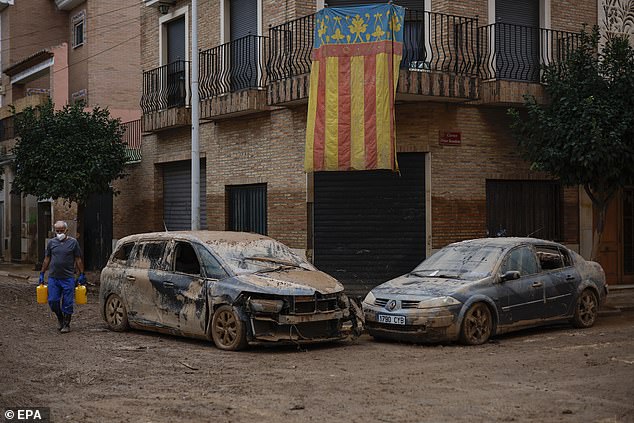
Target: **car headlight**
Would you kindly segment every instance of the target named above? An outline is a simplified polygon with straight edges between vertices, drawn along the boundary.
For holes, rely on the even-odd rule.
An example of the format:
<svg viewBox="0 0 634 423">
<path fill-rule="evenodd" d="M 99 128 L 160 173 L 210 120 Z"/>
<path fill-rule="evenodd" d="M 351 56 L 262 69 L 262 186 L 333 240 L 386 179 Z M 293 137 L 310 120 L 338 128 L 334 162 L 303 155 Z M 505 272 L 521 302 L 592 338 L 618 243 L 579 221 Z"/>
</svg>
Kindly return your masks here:
<svg viewBox="0 0 634 423">
<path fill-rule="evenodd" d="M 424 309 L 427 308 L 434 308 L 451 306 L 456 305 L 461 305 L 460 301 L 457 300 L 452 297 L 446 296 L 444 297 L 440 297 L 422 301 L 418 304 L 418 308 Z"/>
<path fill-rule="evenodd" d="M 279 313 L 282 309 L 284 305 L 284 300 L 260 299 L 250 299 L 249 303 L 251 310 L 255 312 L 268 313 Z"/>
<path fill-rule="evenodd" d="M 371 305 L 374 305 L 376 298 L 372 292 L 369 292 L 364 299 L 363 302 L 364 303 Z"/>
</svg>

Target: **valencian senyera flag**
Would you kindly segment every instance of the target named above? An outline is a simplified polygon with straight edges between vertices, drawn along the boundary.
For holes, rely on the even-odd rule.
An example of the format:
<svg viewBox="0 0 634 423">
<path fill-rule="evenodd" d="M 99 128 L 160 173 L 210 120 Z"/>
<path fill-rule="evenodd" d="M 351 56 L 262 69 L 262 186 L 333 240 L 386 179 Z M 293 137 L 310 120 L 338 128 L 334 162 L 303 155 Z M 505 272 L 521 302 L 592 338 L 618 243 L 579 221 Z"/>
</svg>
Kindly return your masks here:
<svg viewBox="0 0 634 423">
<path fill-rule="evenodd" d="M 398 81 L 398 73 L 402 56 L 404 7 L 388 4 L 323 9 L 316 13 L 306 134 L 305 171 L 322 171 L 382 169 L 397 170 L 394 100 Z"/>
</svg>

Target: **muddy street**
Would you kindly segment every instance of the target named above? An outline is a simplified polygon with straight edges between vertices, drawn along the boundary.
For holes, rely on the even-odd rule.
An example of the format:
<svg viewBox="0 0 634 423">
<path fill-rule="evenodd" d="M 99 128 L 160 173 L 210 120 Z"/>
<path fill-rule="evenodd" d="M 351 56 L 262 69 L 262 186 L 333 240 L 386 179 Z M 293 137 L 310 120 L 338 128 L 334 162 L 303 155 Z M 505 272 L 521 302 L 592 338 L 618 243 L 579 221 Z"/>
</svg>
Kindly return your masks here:
<svg viewBox="0 0 634 423">
<path fill-rule="evenodd" d="M 0 406 L 4 407 L 50 407 L 53 422 L 185 422 L 212 421 L 312 422 L 336 421 L 357 422 L 530 421 L 575 422 L 634 422 L 634 312 L 602 316 L 593 328 L 578 331 L 567 325 L 525 331 L 500 337 L 480 347 L 464 347 L 459 345 L 427 346 L 376 342 L 366 335 L 355 340 L 320 346 L 251 348 L 243 352 L 221 352 L 210 343 L 137 331 L 118 333 L 108 331 L 98 314 L 96 288 L 90 287 L 88 305 L 77 306 L 69 334 L 58 334 L 55 319 L 46 306 L 35 304 L 35 284 L 19 278 L 0 277 Z"/>
</svg>

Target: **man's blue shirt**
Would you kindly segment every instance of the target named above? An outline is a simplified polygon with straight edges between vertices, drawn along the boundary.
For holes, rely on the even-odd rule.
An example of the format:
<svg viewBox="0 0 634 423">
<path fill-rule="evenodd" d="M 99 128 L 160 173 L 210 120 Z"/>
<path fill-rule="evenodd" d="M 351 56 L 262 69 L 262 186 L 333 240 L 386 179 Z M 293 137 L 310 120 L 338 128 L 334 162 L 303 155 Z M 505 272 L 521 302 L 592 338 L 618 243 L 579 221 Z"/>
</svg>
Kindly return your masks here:
<svg viewBox="0 0 634 423">
<path fill-rule="evenodd" d="M 60 241 L 56 238 L 50 239 L 47 244 L 45 255 L 51 258 L 49 266 L 49 276 L 58 279 L 74 278 L 75 262 L 75 257 L 81 257 L 81 251 L 77 240 L 71 237 L 66 237 L 64 241 Z"/>
</svg>

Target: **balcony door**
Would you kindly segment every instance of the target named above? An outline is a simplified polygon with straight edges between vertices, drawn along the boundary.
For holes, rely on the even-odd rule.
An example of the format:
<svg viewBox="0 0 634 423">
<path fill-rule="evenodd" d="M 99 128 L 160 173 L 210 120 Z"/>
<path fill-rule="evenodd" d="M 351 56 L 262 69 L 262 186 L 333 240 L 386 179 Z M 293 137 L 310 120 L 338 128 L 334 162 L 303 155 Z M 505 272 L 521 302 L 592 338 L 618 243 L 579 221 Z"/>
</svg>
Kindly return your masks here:
<svg viewBox="0 0 634 423">
<path fill-rule="evenodd" d="M 539 40 L 540 36 L 539 29 L 539 0 L 495 0 L 495 15 L 496 19 L 495 28 L 496 73 L 498 79 L 516 80 L 538 82 L 540 69 L 539 52 Z"/>
<path fill-rule="evenodd" d="M 166 72 L 167 76 L 167 95 L 168 107 L 180 107 L 185 106 L 187 77 L 186 72 L 186 49 L 185 18 L 184 15 L 166 23 L 167 45 L 167 68 Z"/>
<path fill-rule="evenodd" d="M 231 89 L 235 91 L 248 88 L 257 87 L 259 55 L 258 32 L 258 0 L 230 0 L 230 39 L 231 43 L 230 52 L 230 67 Z"/>
</svg>

